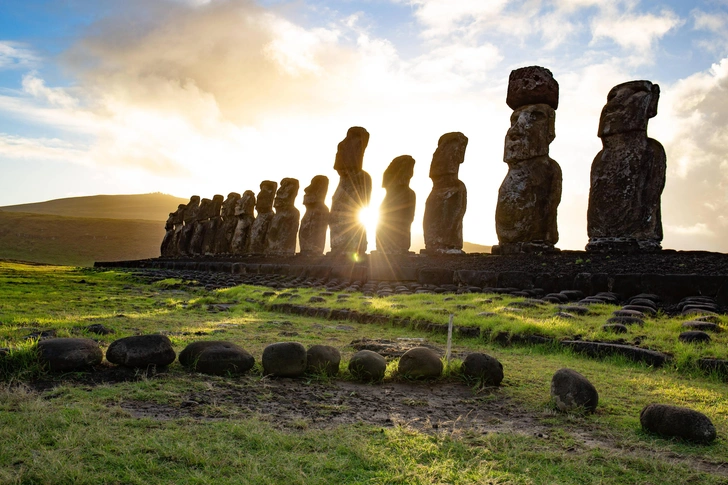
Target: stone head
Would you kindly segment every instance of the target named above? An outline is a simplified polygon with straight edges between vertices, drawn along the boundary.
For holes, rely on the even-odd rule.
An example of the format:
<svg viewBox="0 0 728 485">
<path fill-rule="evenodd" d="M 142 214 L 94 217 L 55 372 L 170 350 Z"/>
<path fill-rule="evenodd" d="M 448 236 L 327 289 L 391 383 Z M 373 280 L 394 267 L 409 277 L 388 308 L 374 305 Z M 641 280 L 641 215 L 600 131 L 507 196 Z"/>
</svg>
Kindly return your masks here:
<svg viewBox="0 0 728 485">
<path fill-rule="evenodd" d="M 555 139 L 555 110 L 546 104 L 537 104 L 524 106 L 514 111 L 511 116 L 511 126 L 506 134 L 504 160 L 508 162 L 528 159 L 549 154 L 549 144 Z"/>
<path fill-rule="evenodd" d="M 210 213 L 209 217 L 216 217 L 220 216 L 222 205 L 224 201 L 224 196 L 217 194 L 213 196 L 212 203 L 210 209 Z"/>
<path fill-rule="evenodd" d="M 179 204 L 177 209 L 173 214 L 173 218 L 172 222 L 177 225 L 182 223 L 184 216 L 186 208 L 186 204 Z"/>
<path fill-rule="evenodd" d="M 212 205 L 213 204 L 212 200 L 207 198 L 203 198 L 200 202 L 199 208 L 197 212 L 196 219 L 198 221 L 203 221 L 209 218 L 210 216 Z"/>
<path fill-rule="evenodd" d="M 281 180 L 280 187 L 277 192 L 275 198 L 274 205 L 276 209 L 280 209 L 294 206 L 295 198 L 297 197 L 299 189 L 299 181 L 294 178 L 285 178 Z"/>
<path fill-rule="evenodd" d="M 558 83 L 554 78 L 550 70 L 546 68 L 538 66 L 530 66 L 513 70 L 510 74 L 506 102 L 508 106 L 515 110 L 526 105 L 537 104 L 547 104 L 554 109 L 558 109 L 559 95 L 559 87 Z"/>
<path fill-rule="evenodd" d="M 415 161 L 410 155 L 405 155 L 394 158 L 383 174 L 382 188 L 388 188 L 394 186 L 409 186 L 409 183 L 413 175 Z"/>
<path fill-rule="evenodd" d="M 255 195 L 253 191 L 248 190 L 243 193 L 241 198 L 236 202 L 235 209 L 235 215 L 239 217 L 239 216 L 244 215 L 254 216 L 254 210 L 256 203 L 256 199 Z"/>
<path fill-rule="evenodd" d="M 322 175 L 318 175 L 313 177 L 309 186 L 304 189 L 303 205 L 311 205 L 320 203 L 323 204 L 327 194 L 329 183 L 328 177 Z"/>
<path fill-rule="evenodd" d="M 357 173 L 362 171 L 364 153 L 367 147 L 369 139 L 369 134 L 366 129 L 359 127 L 351 127 L 347 132 L 346 138 L 338 144 L 334 167 L 339 174 L 346 173 Z"/>
<path fill-rule="evenodd" d="M 459 132 L 453 132 L 442 135 L 438 142 L 438 147 L 434 153 L 430 168 L 429 177 L 434 180 L 435 179 L 450 176 L 456 178 L 459 171 L 459 165 L 463 163 L 468 140 L 466 136 Z"/>
<path fill-rule="evenodd" d="M 256 209 L 259 214 L 264 213 L 271 212 L 276 192 L 278 186 L 277 182 L 271 181 L 263 181 L 260 185 L 260 191 L 258 194 L 256 204 Z"/>
<path fill-rule="evenodd" d="M 222 217 L 233 217 L 235 214 L 235 208 L 237 203 L 240 198 L 240 193 L 232 192 L 228 194 L 226 199 L 222 205 Z"/>
<path fill-rule="evenodd" d="M 601 114 L 598 132 L 599 137 L 634 131 L 647 131 L 648 120 L 656 115 L 660 92 L 659 86 L 648 81 L 642 80 L 627 82 L 613 87 L 608 94 L 607 102 L 603 109 Z"/>
<path fill-rule="evenodd" d="M 189 223 L 195 221 L 197 217 L 197 213 L 199 209 L 200 201 L 200 196 L 193 195 L 190 200 L 186 206 L 184 214 L 183 219 L 186 223 Z"/>
</svg>

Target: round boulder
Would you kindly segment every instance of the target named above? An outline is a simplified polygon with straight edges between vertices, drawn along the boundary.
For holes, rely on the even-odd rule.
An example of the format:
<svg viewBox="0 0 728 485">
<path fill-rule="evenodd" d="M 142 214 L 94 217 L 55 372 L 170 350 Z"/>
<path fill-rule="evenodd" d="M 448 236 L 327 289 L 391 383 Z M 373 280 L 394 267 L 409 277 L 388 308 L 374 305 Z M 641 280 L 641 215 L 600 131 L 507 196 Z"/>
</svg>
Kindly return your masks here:
<svg viewBox="0 0 728 485">
<path fill-rule="evenodd" d="M 409 350 L 402 355 L 399 361 L 398 368 L 398 372 L 403 375 L 412 378 L 432 378 L 439 377 L 442 373 L 443 369 L 443 365 L 438 354 L 426 347 L 416 347 Z"/>
<path fill-rule="evenodd" d="M 387 363 L 383 356 L 375 352 L 368 350 L 361 350 L 353 355 L 349 362 L 348 369 L 355 378 L 365 381 L 378 381 L 383 379 L 386 369 Z"/>
<path fill-rule="evenodd" d="M 550 393 L 557 407 L 560 411 L 567 412 L 583 409 L 589 412 L 594 412 L 598 403 L 598 393 L 595 387 L 581 374 L 571 369 L 563 368 L 555 373 L 552 379 Z"/>
<path fill-rule="evenodd" d="M 91 339 L 81 338 L 56 338 L 39 341 L 37 345 L 38 353 L 40 361 L 47 366 L 50 371 L 69 371 L 80 370 L 91 366 L 100 364 L 103 358 L 103 353 L 97 342 Z"/>
<path fill-rule="evenodd" d="M 307 361 L 307 353 L 305 347 L 301 344 L 297 342 L 279 342 L 268 345 L 263 351 L 262 360 L 264 375 L 270 375 L 278 377 L 300 377 L 305 373 Z"/>
<path fill-rule="evenodd" d="M 167 336 L 158 334 L 134 336 L 119 339 L 111 343 L 106 353 L 106 357 L 109 362 L 127 367 L 140 368 L 151 366 L 166 366 L 174 362 L 176 355 L 171 342 Z"/>
<path fill-rule="evenodd" d="M 336 347 L 325 345 L 314 345 L 307 350 L 307 356 L 306 373 L 320 373 L 332 377 L 338 375 L 341 356 L 340 352 Z"/>
<path fill-rule="evenodd" d="M 602 331 L 619 334 L 626 333 L 628 332 L 628 328 L 624 324 L 620 323 L 610 323 L 604 325 L 601 327 Z"/>
<path fill-rule="evenodd" d="M 482 380 L 484 385 L 497 386 L 502 382 L 504 376 L 502 364 L 495 358 L 483 353 L 470 353 L 465 358 L 462 365 L 462 373 L 466 376 Z"/>
<path fill-rule="evenodd" d="M 716 437 L 716 430 L 710 419 L 705 415 L 697 411 L 687 408 L 661 404 L 650 404 L 643 409 L 640 414 L 640 422 L 644 430 L 668 437 L 678 437 L 689 441 L 705 443 L 713 441 Z"/>
<path fill-rule="evenodd" d="M 189 344 L 179 355 L 179 360 L 182 365 L 194 371 L 206 374 L 216 375 L 239 374 L 245 373 L 254 366 L 255 360 L 253 356 L 241 347 L 233 343 L 225 341 L 201 341 Z"/>
<path fill-rule="evenodd" d="M 709 334 L 703 331 L 697 330 L 693 330 L 691 331 L 686 331 L 679 334 L 678 341 L 686 343 L 708 343 L 712 340 Z"/>
</svg>

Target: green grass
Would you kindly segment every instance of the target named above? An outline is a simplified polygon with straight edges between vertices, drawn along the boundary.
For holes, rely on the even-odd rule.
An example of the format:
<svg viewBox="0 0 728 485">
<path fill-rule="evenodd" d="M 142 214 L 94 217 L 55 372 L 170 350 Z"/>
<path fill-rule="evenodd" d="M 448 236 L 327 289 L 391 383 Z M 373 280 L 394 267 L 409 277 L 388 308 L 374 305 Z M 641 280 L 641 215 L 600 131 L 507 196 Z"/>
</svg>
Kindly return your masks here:
<svg viewBox="0 0 728 485">
<path fill-rule="evenodd" d="M 264 346 L 275 341 L 296 340 L 307 346 L 317 343 L 333 344 L 343 352 L 342 375 L 336 380 L 311 375 L 304 383 L 322 391 L 350 378 L 345 363 L 355 350 L 347 345 L 356 338 L 423 337 L 444 348 L 446 337 L 408 328 L 340 322 L 272 313 L 245 298 L 263 299 L 264 288 L 246 286 L 209 292 L 170 278 L 150 285 L 123 272 L 0 263 L 0 347 L 10 347 L 10 357 L 0 358 L 3 383 L 0 387 L 0 483 L 344 483 L 389 484 L 472 483 L 517 484 L 727 483 L 728 477 L 717 474 L 718 464 L 728 462 L 728 403 L 725 383 L 715 376 L 702 376 L 682 362 L 708 351 L 726 357 L 723 335 L 699 351 L 684 349 L 670 340 L 681 320 L 659 316 L 639 330 L 652 344 L 681 356 L 676 365 L 655 369 L 620 358 L 593 360 L 555 346 L 499 346 L 486 339 L 455 338 L 454 350 L 457 356 L 477 350 L 499 358 L 506 375 L 501 388 L 484 390 L 473 386 L 467 404 L 477 407 L 493 405 L 498 412 L 479 424 L 491 432 L 466 424 L 440 429 L 412 426 L 383 427 L 365 422 L 322 427 L 306 419 L 279 421 L 273 415 L 252 413 L 231 399 L 212 399 L 228 392 L 253 393 L 265 404 L 276 396 L 267 392 L 258 367 L 246 377 L 214 377 L 188 373 L 175 361 L 164 374 L 113 384 L 90 385 L 81 375 L 48 375 L 34 365 L 32 332 L 53 329 L 58 335 L 96 338 L 104 349 L 116 338 L 142 333 L 163 332 L 170 336 L 178 353 L 189 343 L 201 339 L 226 339 L 240 344 L 260 360 Z M 515 312 L 506 309 L 516 298 L 487 295 L 414 295 L 367 299 L 355 292 L 345 303 L 330 295 L 320 307 L 345 308 L 445 323 L 451 310 L 457 325 L 477 325 L 492 332 L 531 332 L 558 337 L 577 334 L 592 339 L 613 307 L 591 307 L 598 314 L 574 320 L 553 319 L 553 305 Z M 687 406 L 708 414 L 718 429 L 719 439 L 707 447 L 646 435 L 639 427 L 639 410 L 653 401 Z M 551 375 L 561 367 L 575 368 L 593 382 L 601 395 L 596 414 L 558 414 L 548 399 Z M 167 419 L 140 417 L 129 411 L 128 403 L 145 403 L 180 413 Z M 419 386 L 472 385 L 459 379 L 457 358 L 440 382 L 412 383 Z M 348 402 L 327 404 L 324 400 L 315 410 L 322 418 L 333 412 L 357 412 Z M 189 395 L 211 395 L 198 414 L 181 414 Z M 284 291 L 301 297 L 290 301 L 303 305 L 321 290 L 302 289 Z M 83 329 L 96 322 L 116 330 L 114 335 L 96 336 Z M 394 360 L 390 362 L 385 383 L 401 382 Z M 427 400 L 412 398 L 401 406 L 428 410 Z M 229 311 L 209 311 L 218 303 L 234 304 Z M 289 301 L 279 293 L 266 303 Z M 496 312 L 496 317 L 477 317 L 483 311 Z M 379 389 L 381 385 L 368 385 L 357 392 Z M 458 309 L 455 305 L 476 305 L 475 309 Z"/>
</svg>

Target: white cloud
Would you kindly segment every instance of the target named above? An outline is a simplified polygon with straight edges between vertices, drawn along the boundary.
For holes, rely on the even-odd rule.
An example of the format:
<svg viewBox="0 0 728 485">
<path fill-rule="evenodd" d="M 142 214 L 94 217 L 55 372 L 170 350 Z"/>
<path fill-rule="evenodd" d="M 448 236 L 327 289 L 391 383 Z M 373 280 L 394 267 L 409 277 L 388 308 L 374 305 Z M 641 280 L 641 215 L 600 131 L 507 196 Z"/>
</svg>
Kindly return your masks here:
<svg viewBox="0 0 728 485">
<path fill-rule="evenodd" d="M 0 157 L 5 157 L 16 160 L 51 160 L 65 162 L 69 160 L 74 160 L 78 163 L 84 163 L 88 161 L 87 153 L 84 148 L 72 143 L 56 138 L 28 138 L 2 133 L 0 133 Z"/>
<path fill-rule="evenodd" d="M 5 69 L 26 69 L 36 66 L 40 59 L 34 52 L 23 44 L 18 42 L 6 41 L 0 40 L 0 70 Z"/>
</svg>

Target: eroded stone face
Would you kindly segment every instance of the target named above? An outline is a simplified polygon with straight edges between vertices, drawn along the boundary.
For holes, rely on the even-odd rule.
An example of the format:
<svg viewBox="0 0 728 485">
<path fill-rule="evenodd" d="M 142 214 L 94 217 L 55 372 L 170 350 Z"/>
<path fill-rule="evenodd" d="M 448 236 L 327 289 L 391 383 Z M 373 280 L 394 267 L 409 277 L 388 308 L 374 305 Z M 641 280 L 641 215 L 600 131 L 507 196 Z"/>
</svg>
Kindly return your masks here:
<svg viewBox="0 0 728 485">
<path fill-rule="evenodd" d="M 455 176 L 447 179 L 451 180 L 457 179 L 460 164 L 464 162 L 465 151 L 468 143 L 468 138 L 463 134 L 458 132 L 444 134 L 438 141 L 438 147 L 434 153 L 430 168 L 429 177 L 434 181 L 448 175 Z"/>
<path fill-rule="evenodd" d="M 409 154 L 395 158 L 384 172 L 382 185 L 387 191 L 379 210 L 379 218 L 376 236 L 376 249 L 385 253 L 408 253 L 411 243 L 411 226 L 414 216 L 416 201 L 416 196 L 413 190 L 409 188 L 409 182 L 412 177 L 415 161 Z"/>
<path fill-rule="evenodd" d="M 264 254 L 267 245 L 266 240 L 267 233 L 274 215 L 273 210 L 273 205 L 278 184 L 273 181 L 263 181 L 260 185 L 260 191 L 257 197 L 256 204 L 257 216 L 251 227 L 249 246 L 247 252 L 253 254 Z"/>
<path fill-rule="evenodd" d="M 363 157 L 369 141 L 369 134 L 366 129 L 359 127 L 351 127 L 347 132 L 346 138 L 338 144 L 335 160 L 334 169 L 341 175 L 342 170 L 355 173 L 362 171 L 363 165 Z"/>
<path fill-rule="evenodd" d="M 328 189 L 329 181 L 328 177 L 321 175 L 317 175 L 312 180 L 310 185 L 304 189 L 305 193 L 303 202 L 306 207 L 306 211 L 301 222 L 299 232 L 299 243 L 301 253 L 307 255 L 320 255 L 324 253 L 326 233 L 329 223 L 329 210 L 324 202 Z"/>
<path fill-rule="evenodd" d="M 299 227 L 300 213 L 294 206 L 295 199 L 298 193 L 299 187 L 299 180 L 292 178 L 284 178 L 277 192 L 274 204 L 276 212 L 271 221 L 266 237 L 266 253 L 274 255 L 291 255 L 295 254 L 297 236 Z"/>
<path fill-rule="evenodd" d="M 242 196 L 235 205 L 235 213 L 237 221 L 231 244 L 231 252 L 234 254 L 247 254 L 250 244 L 250 235 L 253 223 L 255 222 L 254 209 L 256 202 L 255 193 L 249 190 L 244 192 Z"/>
<path fill-rule="evenodd" d="M 555 139 L 555 110 L 546 104 L 537 104 L 520 107 L 511 114 L 511 126 L 507 132 L 505 140 L 504 161 L 508 162 L 522 160 L 548 155 L 550 143 Z"/>
<path fill-rule="evenodd" d="M 227 254 L 232 252 L 232 241 L 238 221 L 235 213 L 237 205 L 241 197 L 239 193 L 231 192 L 222 204 L 221 215 L 223 220 L 218 226 L 217 231 L 217 235 L 215 239 L 214 254 Z"/>
<path fill-rule="evenodd" d="M 649 119 L 656 116 L 660 92 L 659 86 L 648 81 L 632 81 L 615 86 L 610 91 L 607 98 L 607 102 L 602 111 L 597 136 L 602 137 L 634 131 L 646 131 Z"/>
</svg>

